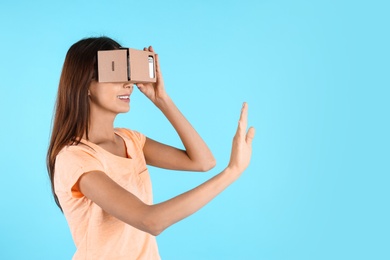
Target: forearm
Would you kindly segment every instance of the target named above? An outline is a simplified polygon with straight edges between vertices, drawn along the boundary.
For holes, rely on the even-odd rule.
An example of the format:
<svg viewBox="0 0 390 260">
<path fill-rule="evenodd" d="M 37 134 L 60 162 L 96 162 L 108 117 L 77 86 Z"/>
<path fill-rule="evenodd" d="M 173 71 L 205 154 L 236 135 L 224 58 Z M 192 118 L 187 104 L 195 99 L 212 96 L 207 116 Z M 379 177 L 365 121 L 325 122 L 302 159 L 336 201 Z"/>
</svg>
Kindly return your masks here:
<svg viewBox="0 0 390 260">
<path fill-rule="evenodd" d="M 148 213 L 150 224 L 147 226 L 154 226 L 154 234 L 157 235 L 173 224 L 189 216 L 197 211 L 204 206 L 219 194 L 227 187 L 237 179 L 240 174 L 228 168 L 227 168 L 219 174 L 193 189 L 164 202 L 150 206 L 150 210 Z"/>
<path fill-rule="evenodd" d="M 88 198 L 94 202 L 111 215 L 136 228 L 157 236 L 168 227 L 196 212 L 214 198 L 239 177 L 240 173 L 237 169 L 233 169 L 229 167 L 209 180 L 191 190 L 159 204 L 149 205 L 146 204 L 133 194 L 124 189 L 115 182 L 104 173 L 99 171 L 86 173 L 80 177 L 79 186 L 80 191 Z"/>
<path fill-rule="evenodd" d="M 194 163 L 200 165 L 202 170 L 209 170 L 215 166 L 215 159 L 212 153 L 205 142 L 180 111 L 176 106 L 169 96 L 167 96 L 157 102 L 156 101 L 156 106 L 160 109 L 172 125 L 178 134 L 185 148 L 188 158 Z"/>
</svg>

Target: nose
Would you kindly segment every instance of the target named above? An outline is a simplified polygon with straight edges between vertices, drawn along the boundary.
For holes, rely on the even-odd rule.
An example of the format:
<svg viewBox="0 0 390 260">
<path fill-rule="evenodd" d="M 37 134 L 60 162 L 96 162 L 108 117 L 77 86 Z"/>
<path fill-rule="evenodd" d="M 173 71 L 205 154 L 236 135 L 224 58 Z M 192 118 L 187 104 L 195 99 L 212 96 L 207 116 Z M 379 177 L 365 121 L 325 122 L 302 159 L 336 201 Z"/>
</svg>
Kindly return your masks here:
<svg viewBox="0 0 390 260">
<path fill-rule="evenodd" d="M 133 90 L 133 84 L 125 83 L 127 84 L 123 84 L 123 88 L 127 89 L 125 88 L 127 88 L 131 90 Z"/>
</svg>

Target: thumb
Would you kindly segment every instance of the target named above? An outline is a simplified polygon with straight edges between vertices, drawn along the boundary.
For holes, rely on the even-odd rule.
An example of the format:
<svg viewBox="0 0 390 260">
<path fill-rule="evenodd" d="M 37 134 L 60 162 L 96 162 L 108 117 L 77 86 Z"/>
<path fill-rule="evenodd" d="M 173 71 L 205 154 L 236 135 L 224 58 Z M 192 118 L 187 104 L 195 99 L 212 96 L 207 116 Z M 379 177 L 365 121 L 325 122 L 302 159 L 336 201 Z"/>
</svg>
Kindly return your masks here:
<svg viewBox="0 0 390 260">
<path fill-rule="evenodd" d="M 255 129 L 254 127 L 250 127 L 246 135 L 246 143 L 250 145 L 251 145 L 253 139 L 255 135 Z"/>
</svg>

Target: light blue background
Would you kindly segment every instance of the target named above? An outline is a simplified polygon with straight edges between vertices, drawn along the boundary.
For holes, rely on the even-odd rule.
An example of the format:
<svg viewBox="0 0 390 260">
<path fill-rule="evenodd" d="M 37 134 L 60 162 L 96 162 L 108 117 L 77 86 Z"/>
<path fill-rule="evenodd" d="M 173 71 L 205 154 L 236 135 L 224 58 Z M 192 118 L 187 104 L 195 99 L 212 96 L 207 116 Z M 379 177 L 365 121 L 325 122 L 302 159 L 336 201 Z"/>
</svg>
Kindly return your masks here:
<svg viewBox="0 0 390 260">
<path fill-rule="evenodd" d="M 65 219 L 52 200 L 45 164 L 45 158 L 57 86 L 64 58 L 69 46 L 83 37 L 106 35 L 118 40 L 124 46 L 139 48 L 152 44 L 159 54 L 166 87 L 174 101 L 208 143 L 218 162 L 216 168 L 207 173 L 183 173 L 150 168 L 156 202 L 168 199 L 197 185 L 222 170 L 228 162 L 231 144 L 242 101 L 249 102 L 249 122 L 258 129 L 253 145 L 253 158 L 250 166 L 241 178 L 207 206 L 194 215 L 171 227 L 157 238 L 162 259 L 390 259 L 389 163 L 390 159 L 389 142 L 390 6 L 387 1 L 261 1 L 75 1 L 15 1 L 0 2 L 0 103 L 1 123 L 0 259 L 70 259 L 75 249 Z M 116 125 L 136 129 L 155 139 L 173 145 L 180 145 L 177 135 L 162 114 L 139 92 L 135 90 L 130 113 L 118 117 Z"/>
</svg>

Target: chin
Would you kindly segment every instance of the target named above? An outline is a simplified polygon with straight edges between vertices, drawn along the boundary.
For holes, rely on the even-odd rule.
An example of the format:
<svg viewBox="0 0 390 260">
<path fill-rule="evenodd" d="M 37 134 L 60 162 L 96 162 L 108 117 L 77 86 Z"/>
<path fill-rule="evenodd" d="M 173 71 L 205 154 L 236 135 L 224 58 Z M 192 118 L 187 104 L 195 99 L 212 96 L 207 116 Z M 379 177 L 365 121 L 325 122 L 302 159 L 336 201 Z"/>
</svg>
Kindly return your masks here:
<svg viewBox="0 0 390 260">
<path fill-rule="evenodd" d="M 130 111 L 130 108 L 126 109 L 124 109 L 118 113 L 126 113 Z"/>
</svg>

